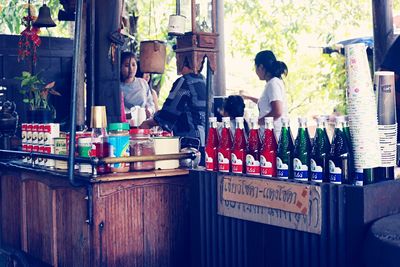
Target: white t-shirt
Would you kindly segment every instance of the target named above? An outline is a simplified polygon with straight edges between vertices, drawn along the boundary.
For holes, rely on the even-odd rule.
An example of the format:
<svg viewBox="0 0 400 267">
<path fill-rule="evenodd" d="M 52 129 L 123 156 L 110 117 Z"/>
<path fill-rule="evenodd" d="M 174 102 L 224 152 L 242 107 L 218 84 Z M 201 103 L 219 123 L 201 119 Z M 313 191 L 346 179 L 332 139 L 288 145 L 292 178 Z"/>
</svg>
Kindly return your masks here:
<svg viewBox="0 0 400 267">
<path fill-rule="evenodd" d="M 283 81 L 276 77 L 275 77 L 268 81 L 261 96 L 258 101 L 259 117 L 260 118 L 264 117 L 270 112 L 272 108 L 271 106 L 271 102 L 276 101 L 281 101 L 283 105 L 283 109 L 282 116 L 287 116 L 288 112 L 285 87 Z M 279 138 L 280 133 L 282 125 L 281 122 L 281 116 L 274 121 L 274 131 L 277 138 Z M 259 126 L 264 130 L 264 124 Z"/>
</svg>

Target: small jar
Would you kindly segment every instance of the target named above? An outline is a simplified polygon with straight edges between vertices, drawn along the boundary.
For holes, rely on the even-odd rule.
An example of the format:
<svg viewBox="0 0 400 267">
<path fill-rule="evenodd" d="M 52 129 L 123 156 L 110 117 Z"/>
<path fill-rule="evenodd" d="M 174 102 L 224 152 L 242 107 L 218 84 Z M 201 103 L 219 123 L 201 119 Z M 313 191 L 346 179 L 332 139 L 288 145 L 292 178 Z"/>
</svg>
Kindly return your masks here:
<svg viewBox="0 0 400 267">
<path fill-rule="evenodd" d="M 111 123 L 108 128 L 109 132 L 108 141 L 110 147 L 109 151 L 111 157 L 126 157 L 130 156 L 129 141 L 130 143 L 129 128 L 130 128 L 128 123 Z M 111 171 L 116 173 L 125 172 L 129 172 L 130 167 L 130 163 L 112 163 L 111 166 Z"/>
<path fill-rule="evenodd" d="M 132 129 L 130 132 L 131 137 L 130 144 L 130 152 L 131 156 L 145 156 L 154 155 L 155 153 L 153 140 L 150 136 L 150 129 Z M 135 162 L 131 163 L 130 169 L 133 171 L 154 170 L 155 166 L 155 161 L 144 161 L 142 162 Z"/>
</svg>

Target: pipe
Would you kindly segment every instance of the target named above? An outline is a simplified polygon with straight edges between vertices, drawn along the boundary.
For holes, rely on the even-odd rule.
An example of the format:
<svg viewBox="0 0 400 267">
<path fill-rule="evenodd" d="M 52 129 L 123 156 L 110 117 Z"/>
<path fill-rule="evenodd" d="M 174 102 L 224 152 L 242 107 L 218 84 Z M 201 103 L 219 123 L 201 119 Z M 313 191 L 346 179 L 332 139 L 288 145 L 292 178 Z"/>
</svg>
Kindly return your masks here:
<svg viewBox="0 0 400 267">
<path fill-rule="evenodd" d="M 88 11 L 87 19 L 88 23 L 87 24 L 89 35 L 88 33 L 87 39 L 88 47 L 87 45 L 88 50 L 87 67 L 88 65 L 87 74 L 87 87 L 88 91 L 87 104 L 86 103 L 87 108 L 86 110 L 87 118 L 91 118 L 91 106 L 93 106 L 95 102 L 95 73 L 94 69 L 95 63 L 95 50 L 94 46 L 95 40 L 95 0 L 87 0 L 87 13 Z"/>
<path fill-rule="evenodd" d="M 79 75 L 78 71 L 79 57 L 80 57 L 79 52 L 81 49 L 82 44 L 81 35 L 82 20 L 83 0 L 76 0 L 75 30 L 74 39 L 74 48 L 72 80 L 71 98 L 70 113 L 70 138 L 69 147 L 68 170 L 68 177 L 71 185 L 75 187 L 82 185 L 76 182 L 74 177 L 75 153 L 76 122 L 77 90 L 78 82 L 77 80 Z"/>
<path fill-rule="evenodd" d="M 180 4 L 180 0 L 176 0 L 176 14 L 179 15 L 181 14 Z"/>
<path fill-rule="evenodd" d="M 32 158 L 46 158 L 58 160 L 68 160 L 70 156 L 65 155 L 51 154 L 47 154 L 35 152 L 18 151 L 8 150 L 0 150 L 0 154 L 12 155 L 19 156 L 29 156 Z M 93 160 L 96 158 L 94 158 L 75 157 L 75 161 L 79 163 L 84 163 L 93 164 L 97 161 Z"/>
<path fill-rule="evenodd" d="M 118 157 L 107 157 L 99 160 L 100 163 L 110 164 L 111 163 L 125 163 L 136 162 L 149 161 L 166 160 L 177 159 L 192 158 L 192 159 L 196 157 L 194 153 L 190 152 L 186 152 L 184 153 L 176 153 L 172 154 L 156 155 L 140 156 Z"/>
</svg>

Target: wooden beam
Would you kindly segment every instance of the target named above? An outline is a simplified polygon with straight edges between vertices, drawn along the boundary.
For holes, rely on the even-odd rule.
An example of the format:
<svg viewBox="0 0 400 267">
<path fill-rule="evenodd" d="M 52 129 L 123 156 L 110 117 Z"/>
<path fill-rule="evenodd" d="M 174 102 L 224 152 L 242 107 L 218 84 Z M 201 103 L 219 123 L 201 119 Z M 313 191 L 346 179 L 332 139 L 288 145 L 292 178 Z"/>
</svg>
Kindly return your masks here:
<svg viewBox="0 0 400 267">
<path fill-rule="evenodd" d="M 377 70 L 380 66 L 383 61 L 387 51 L 391 44 L 393 37 L 393 16 L 392 12 L 393 8 L 393 0 L 372 0 L 372 4 L 374 39 L 374 69 Z"/>
</svg>

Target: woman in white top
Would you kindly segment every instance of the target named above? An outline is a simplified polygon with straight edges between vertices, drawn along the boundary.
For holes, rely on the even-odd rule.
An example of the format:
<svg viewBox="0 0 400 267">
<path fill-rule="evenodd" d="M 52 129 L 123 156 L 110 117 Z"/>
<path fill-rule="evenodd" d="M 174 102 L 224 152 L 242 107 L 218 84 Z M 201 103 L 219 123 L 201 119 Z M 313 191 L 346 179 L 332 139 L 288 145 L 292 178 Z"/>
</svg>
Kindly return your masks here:
<svg viewBox="0 0 400 267">
<path fill-rule="evenodd" d="M 274 117 L 274 132 L 278 138 L 281 130 L 281 117 L 288 115 L 288 111 L 287 104 L 285 87 L 282 79 L 282 75 L 287 75 L 288 69 L 285 63 L 281 61 L 277 61 L 275 56 L 271 50 L 265 50 L 258 53 L 255 58 L 256 73 L 260 80 L 265 80 L 266 84 L 264 90 L 259 98 L 248 96 L 242 96 L 258 104 L 259 114 L 258 120 L 261 127 L 264 127 L 264 117 Z"/>
<path fill-rule="evenodd" d="M 120 72 L 121 76 L 120 91 L 123 96 L 125 111 L 126 115 L 130 113 L 130 108 L 136 106 L 144 107 L 146 110 L 146 116 L 149 117 L 155 112 L 155 105 L 153 99 L 152 93 L 146 80 L 139 78 L 135 77 L 137 70 L 137 63 L 136 58 L 134 54 L 130 52 L 122 52 L 121 55 L 121 67 Z"/>
</svg>

